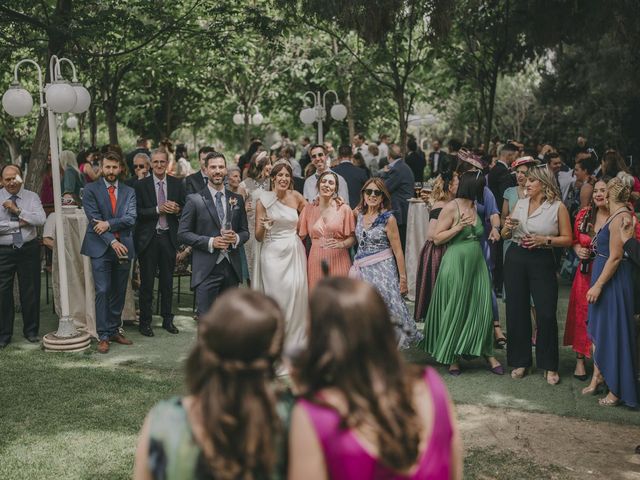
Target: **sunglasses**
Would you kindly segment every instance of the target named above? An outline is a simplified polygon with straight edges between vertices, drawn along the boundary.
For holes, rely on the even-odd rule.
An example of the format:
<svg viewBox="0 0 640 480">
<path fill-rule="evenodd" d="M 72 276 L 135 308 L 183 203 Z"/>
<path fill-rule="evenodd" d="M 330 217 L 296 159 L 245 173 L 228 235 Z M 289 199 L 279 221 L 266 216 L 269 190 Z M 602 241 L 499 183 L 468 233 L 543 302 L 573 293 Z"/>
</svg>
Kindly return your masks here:
<svg viewBox="0 0 640 480">
<path fill-rule="evenodd" d="M 375 189 L 365 189 L 363 193 L 369 196 L 382 196 L 382 191 Z"/>
<path fill-rule="evenodd" d="M 134 164 L 134 169 L 141 169 L 145 168 L 145 165 L 136 164 L 135 166 Z"/>
</svg>

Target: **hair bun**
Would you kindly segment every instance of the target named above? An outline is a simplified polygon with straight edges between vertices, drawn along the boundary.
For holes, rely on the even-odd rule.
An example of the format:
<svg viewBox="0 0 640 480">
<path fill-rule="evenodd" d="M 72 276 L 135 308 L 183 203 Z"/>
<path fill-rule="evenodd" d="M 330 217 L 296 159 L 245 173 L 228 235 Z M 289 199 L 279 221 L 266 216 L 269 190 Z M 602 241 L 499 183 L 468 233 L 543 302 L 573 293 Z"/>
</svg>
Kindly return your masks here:
<svg viewBox="0 0 640 480">
<path fill-rule="evenodd" d="M 616 176 L 616 178 L 620 181 L 623 186 L 627 188 L 632 189 L 634 185 L 634 180 L 633 176 L 626 172 L 622 171 L 620 171 Z"/>
</svg>

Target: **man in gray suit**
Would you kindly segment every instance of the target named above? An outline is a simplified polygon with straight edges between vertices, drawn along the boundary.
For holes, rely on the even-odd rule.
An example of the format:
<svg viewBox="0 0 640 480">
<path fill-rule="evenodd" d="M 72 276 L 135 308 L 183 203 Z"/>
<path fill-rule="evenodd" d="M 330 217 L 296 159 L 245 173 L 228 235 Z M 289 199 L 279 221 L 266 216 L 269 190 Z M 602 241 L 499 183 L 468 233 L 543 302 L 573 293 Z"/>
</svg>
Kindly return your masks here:
<svg viewBox="0 0 640 480">
<path fill-rule="evenodd" d="M 414 196 L 414 176 L 411 168 L 407 165 L 402 157 L 402 152 L 400 146 L 396 144 L 392 144 L 389 149 L 389 163 L 380 176 L 391 195 L 391 202 L 395 217 L 398 224 L 399 233 L 403 250 L 405 249 L 408 209 L 409 205 L 408 200 Z"/>
<path fill-rule="evenodd" d="M 244 201 L 241 196 L 232 192 L 224 187 L 224 179 L 227 174 L 225 157 L 221 153 L 213 152 L 207 155 L 204 164 L 208 178 L 208 184 L 200 191 L 188 196 L 179 222 L 178 233 L 179 242 L 192 247 L 192 276 L 191 287 L 195 290 L 196 302 L 196 314 L 200 316 L 207 312 L 219 294 L 226 289 L 238 286 L 242 278 L 241 260 L 239 247 L 249 239 L 249 233 Z"/>
</svg>

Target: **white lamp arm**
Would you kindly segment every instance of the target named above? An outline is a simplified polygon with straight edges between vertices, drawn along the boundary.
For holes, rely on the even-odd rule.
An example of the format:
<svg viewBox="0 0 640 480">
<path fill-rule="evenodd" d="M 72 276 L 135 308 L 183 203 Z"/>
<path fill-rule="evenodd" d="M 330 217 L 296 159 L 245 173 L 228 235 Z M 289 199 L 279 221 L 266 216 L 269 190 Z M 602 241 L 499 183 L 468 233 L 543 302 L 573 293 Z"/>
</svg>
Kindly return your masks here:
<svg viewBox="0 0 640 480">
<path fill-rule="evenodd" d="M 15 66 L 14 71 L 14 75 L 15 83 L 19 83 L 18 77 L 18 73 L 19 67 L 23 64 L 27 63 L 31 64 L 35 66 L 38 72 L 39 92 L 40 114 L 44 116 L 43 84 L 42 71 L 39 65 L 34 61 L 30 59 L 23 59 L 18 62 Z"/>
</svg>

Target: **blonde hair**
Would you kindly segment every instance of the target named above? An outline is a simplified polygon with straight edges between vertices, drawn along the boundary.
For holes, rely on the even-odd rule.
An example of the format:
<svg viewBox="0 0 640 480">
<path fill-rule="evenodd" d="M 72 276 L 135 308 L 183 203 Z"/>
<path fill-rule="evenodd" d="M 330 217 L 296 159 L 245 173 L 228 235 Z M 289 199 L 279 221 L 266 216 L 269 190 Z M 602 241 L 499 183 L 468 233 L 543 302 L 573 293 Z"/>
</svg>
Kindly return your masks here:
<svg viewBox="0 0 640 480">
<path fill-rule="evenodd" d="M 550 203 L 561 199 L 561 195 L 556 181 L 553 175 L 549 170 L 546 165 L 539 165 L 529 169 L 528 174 L 528 179 L 533 180 L 538 180 L 542 186 L 542 193 L 546 201 Z"/>
<path fill-rule="evenodd" d="M 634 184 L 634 180 L 632 176 L 624 171 L 620 171 L 616 176 L 607 183 L 607 189 L 609 201 L 621 204 L 625 204 L 629 201 L 630 195 Z"/>
<path fill-rule="evenodd" d="M 77 163 L 76 156 L 73 152 L 68 150 L 65 150 L 60 153 L 60 165 L 64 171 L 68 166 L 79 172 L 78 164 Z"/>
<path fill-rule="evenodd" d="M 454 172 L 452 176 L 446 180 L 440 175 L 435 179 L 431 196 L 432 202 L 435 203 L 441 201 L 448 201 L 450 192 L 449 193 L 449 188 L 454 178 L 458 176 L 457 173 Z"/>
</svg>

